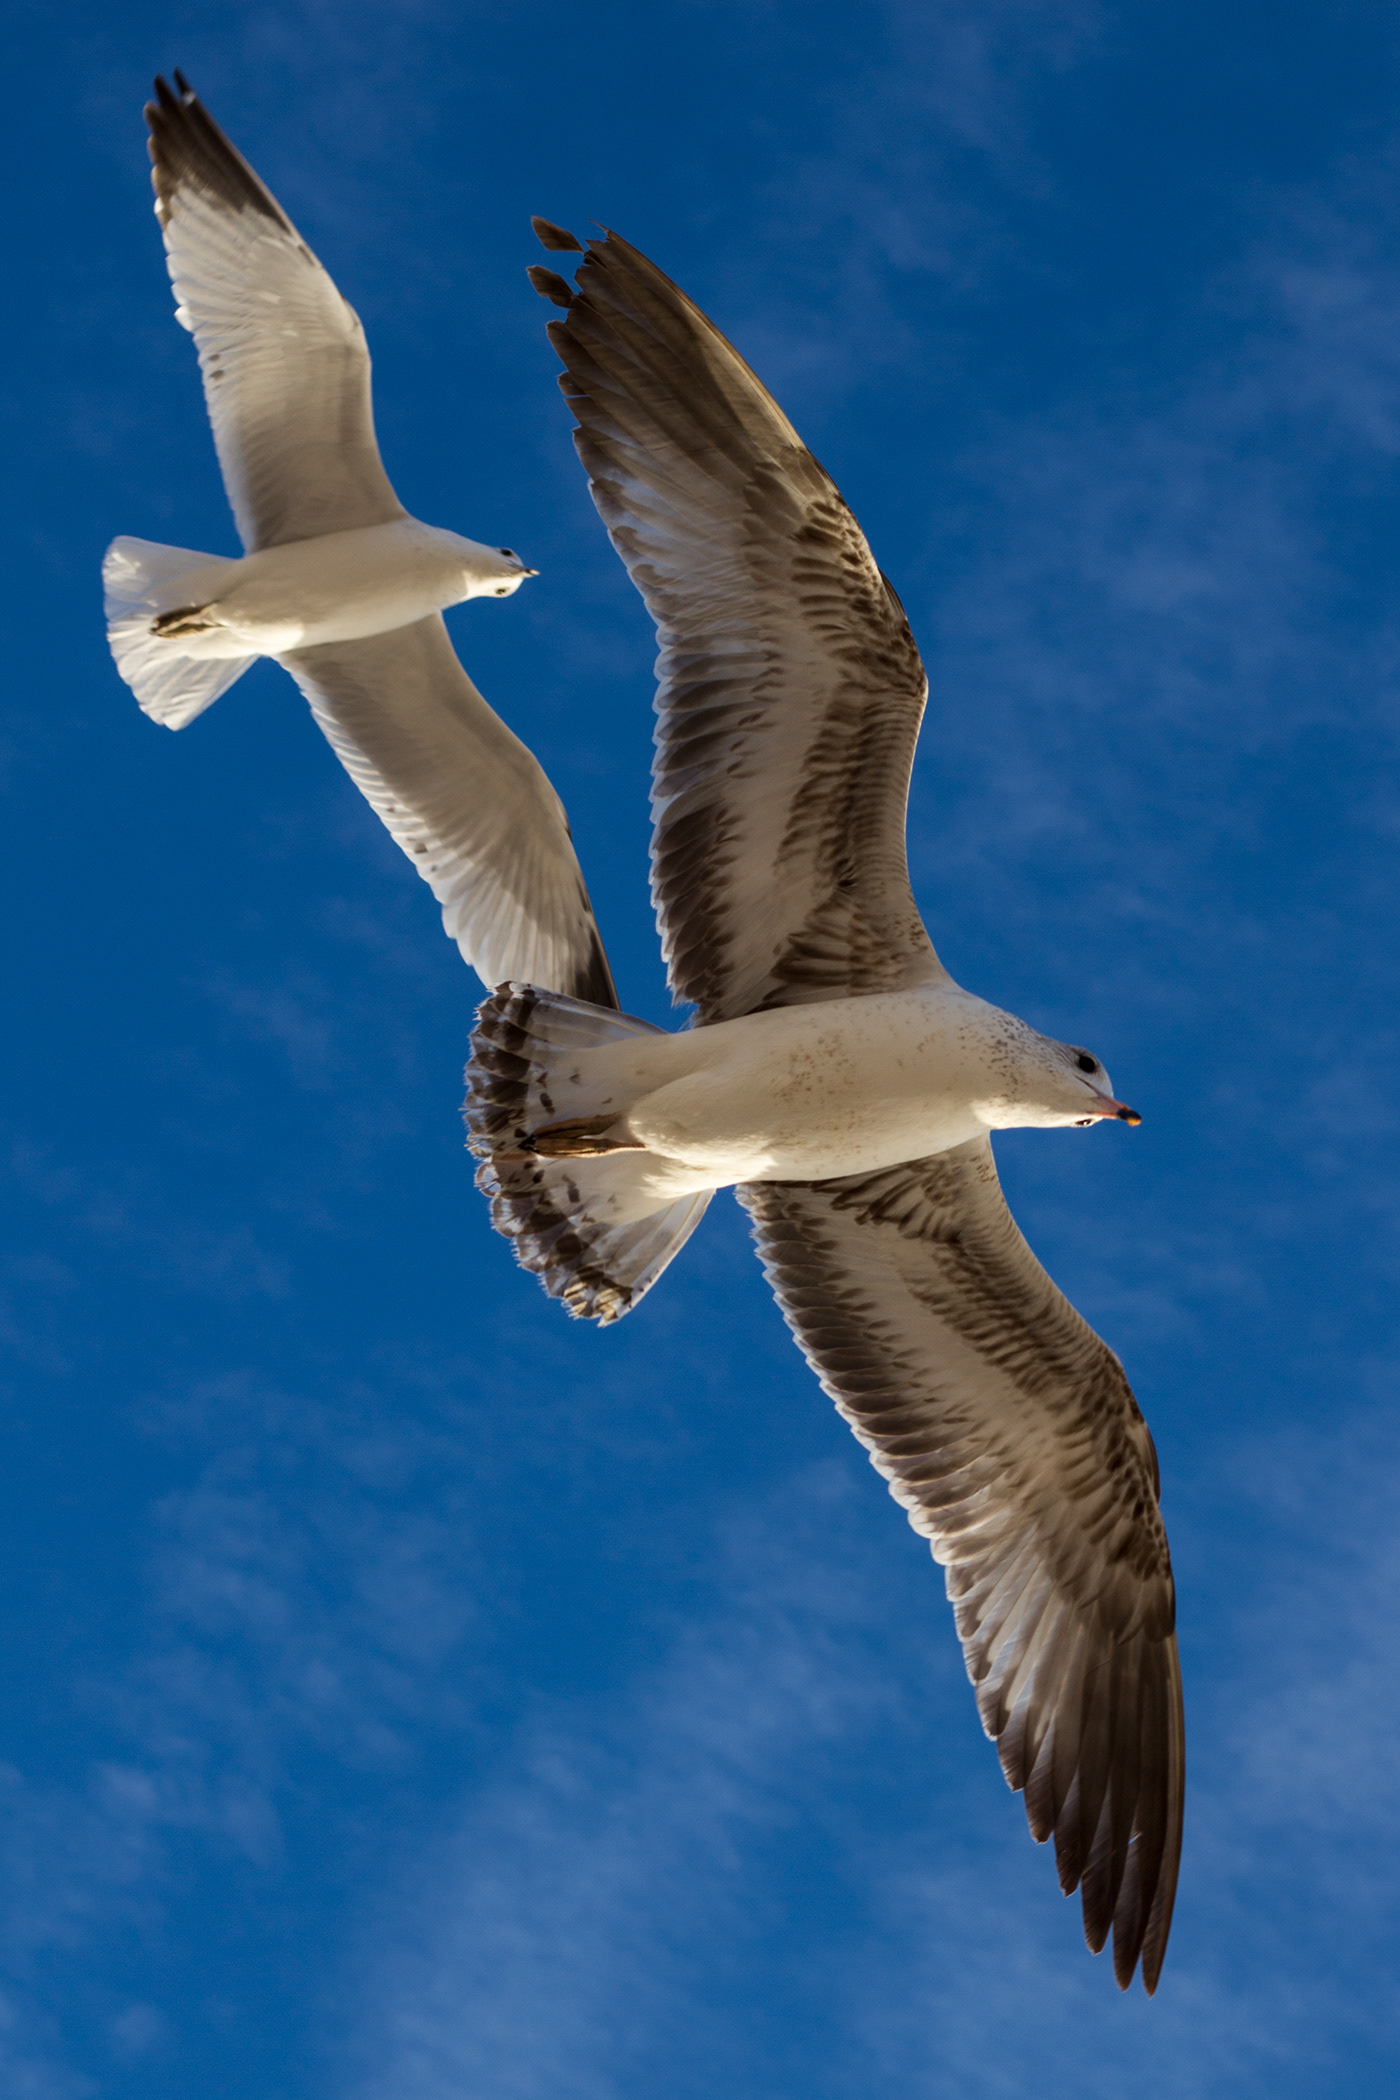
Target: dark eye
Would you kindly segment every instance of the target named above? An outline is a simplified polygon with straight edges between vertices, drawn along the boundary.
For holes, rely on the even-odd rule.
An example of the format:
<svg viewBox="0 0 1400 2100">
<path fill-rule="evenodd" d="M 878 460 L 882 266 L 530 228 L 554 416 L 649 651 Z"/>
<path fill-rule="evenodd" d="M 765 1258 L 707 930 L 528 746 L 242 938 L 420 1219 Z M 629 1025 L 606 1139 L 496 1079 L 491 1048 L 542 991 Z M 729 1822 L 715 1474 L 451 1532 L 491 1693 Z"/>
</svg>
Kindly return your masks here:
<svg viewBox="0 0 1400 2100">
<path fill-rule="evenodd" d="M 1086 1052 L 1079 1052 L 1076 1059 L 1078 1067 L 1082 1072 L 1089 1073 L 1095 1072 L 1099 1069 L 1097 1060 Z"/>
<path fill-rule="evenodd" d="M 518 556 L 509 548 L 502 547 L 498 551 L 506 558 L 514 560 L 518 560 Z"/>
</svg>

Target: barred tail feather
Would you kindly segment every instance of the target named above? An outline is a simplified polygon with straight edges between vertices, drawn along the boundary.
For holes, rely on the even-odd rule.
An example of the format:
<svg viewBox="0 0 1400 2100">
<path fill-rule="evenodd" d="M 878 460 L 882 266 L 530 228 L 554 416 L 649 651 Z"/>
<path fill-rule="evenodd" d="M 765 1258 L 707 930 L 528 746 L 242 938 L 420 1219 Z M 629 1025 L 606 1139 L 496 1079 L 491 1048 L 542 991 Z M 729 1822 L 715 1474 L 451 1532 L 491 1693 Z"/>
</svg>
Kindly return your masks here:
<svg viewBox="0 0 1400 2100">
<path fill-rule="evenodd" d="M 481 1006 L 473 1036 L 466 1115 L 471 1148 L 482 1161 L 476 1183 L 490 1199 L 492 1225 L 510 1241 L 516 1257 L 573 1316 L 610 1324 L 636 1305 L 694 1231 L 714 1191 L 667 1192 L 652 1155 L 630 1150 L 581 1157 L 547 1158 L 525 1148 L 534 1131 L 557 1118 L 568 1084 L 567 1061 L 583 1050 L 659 1030 L 620 1012 L 522 984 L 501 987 Z"/>
</svg>

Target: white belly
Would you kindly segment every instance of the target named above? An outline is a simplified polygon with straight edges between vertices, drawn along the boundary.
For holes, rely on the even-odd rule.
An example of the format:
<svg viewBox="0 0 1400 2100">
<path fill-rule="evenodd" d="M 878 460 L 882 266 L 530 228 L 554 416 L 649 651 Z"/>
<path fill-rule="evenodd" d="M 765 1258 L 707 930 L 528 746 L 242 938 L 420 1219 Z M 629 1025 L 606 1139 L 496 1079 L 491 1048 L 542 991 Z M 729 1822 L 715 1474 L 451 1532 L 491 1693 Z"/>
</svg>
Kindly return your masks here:
<svg viewBox="0 0 1400 2100">
<path fill-rule="evenodd" d="M 271 656 L 322 643 L 356 639 L 402 627 L 467 597 L 460 542 L 416 520 L 407 518 L 260 551 L 228 564 L 226 574 L 212 577 L 216 592 L 210 610 L 218 624 L 205 633 L 182 635 L 172 644 L 182 654 L 201 657 Z M 211 603 L 211 574 L 207 567 L 190 575 L 190 604 Z"/>
<path fill-rule="evenodd" d="M 947 982 L 920 990 L 780 1009 L 675 1036 L 638 1038 L 575 1059 L 577 1084 L 595 1111 L 614 1099 L 625 1112 L 621 1126 L 660 1160 L 684 1170 L 689 1185 L 713 1187 L 754 1180 L 810 1180 L 870 1171 L 951 1148 L 1005 1122 L 1004 1046 L 1025 1025 Z M 558 1115 L 576 1112 L 566 1090 L 553 1081 Z"/>
</svg>

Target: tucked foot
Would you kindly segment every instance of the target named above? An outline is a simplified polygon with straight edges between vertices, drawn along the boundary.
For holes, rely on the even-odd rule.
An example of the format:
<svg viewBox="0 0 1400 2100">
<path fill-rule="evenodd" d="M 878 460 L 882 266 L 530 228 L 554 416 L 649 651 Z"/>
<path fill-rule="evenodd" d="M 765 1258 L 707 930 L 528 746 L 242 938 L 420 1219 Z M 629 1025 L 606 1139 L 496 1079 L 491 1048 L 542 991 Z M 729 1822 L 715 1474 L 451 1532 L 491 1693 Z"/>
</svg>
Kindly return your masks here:
<svg viewBox="0 0 1400 2100">
<path fill-rule="evenodd" d="M 608 1136 L 617 1120 L 615 1116 L 596 1116 L 563 1121 L 542 1127 L 522 1141 L 522 1150 L 547 1158 L 593 1157 L 629 1150 L 645 1150 L 638 1140 Z"/>
<path fill-rule="evenodd" d="M 211 608 L 205 606 L 179 608 L 160 615 L 151 623 L 151 633 L 162 638 L 172 638 L 211 631 L 219 622 L 206 616 Z"/>
</svg>

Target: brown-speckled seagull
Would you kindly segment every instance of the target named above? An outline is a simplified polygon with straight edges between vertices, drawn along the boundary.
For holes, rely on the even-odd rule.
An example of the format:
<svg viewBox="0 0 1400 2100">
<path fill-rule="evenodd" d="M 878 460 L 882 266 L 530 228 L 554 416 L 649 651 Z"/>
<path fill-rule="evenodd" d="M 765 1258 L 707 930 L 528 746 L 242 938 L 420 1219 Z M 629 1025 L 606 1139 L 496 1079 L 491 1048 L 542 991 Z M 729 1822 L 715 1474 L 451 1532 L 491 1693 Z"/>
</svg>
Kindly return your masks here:
<svg viewBox="0 0 1400 2100">
<path fill-rule="evenodd" d="M 1181 1840 L 1184 1744 L 1173 1586 L 1153 1443 L 1120 1364 L 1038 1264 L 1007 1210 L 992 1158 L 991 1130 L 1136 1120 L 1092 1052 L 1053 1041 L 955 985 L 935 955 L 908 885 L 904 810 L 927 682 L 906 618 L 842 497 L 750 369 L 696 306 L 636 249 L 614 234 L 593 242 L 573 284 L 537 265 L 531 279 L 565 313 L 551 328 L 596 505 L 659 630 L 653 889 L 673 992 L 695 1006 L 695 1026 L 676 1034 L 524 981 L 502 986 L 481 1009 L 467 1114 L 494 1220 L 519 1257 L 574 1314 L 607 1322 L 634 1306 L 693 1230 L 716 1187 L 735 1185 L 783 1313 L 815 1373 L 943 1567 L 983 1724 L 1040 1840 L 1053 1836 L 1062 1888 L 1081 1888 L 1086 1939 L 1097 1952 L 1112 1930 L 1116 1978 L 1156 1989 L 1170 1927 Z M 578 251 L 573 235 L 536 220 L 546 247 Z"/>
</svg>

